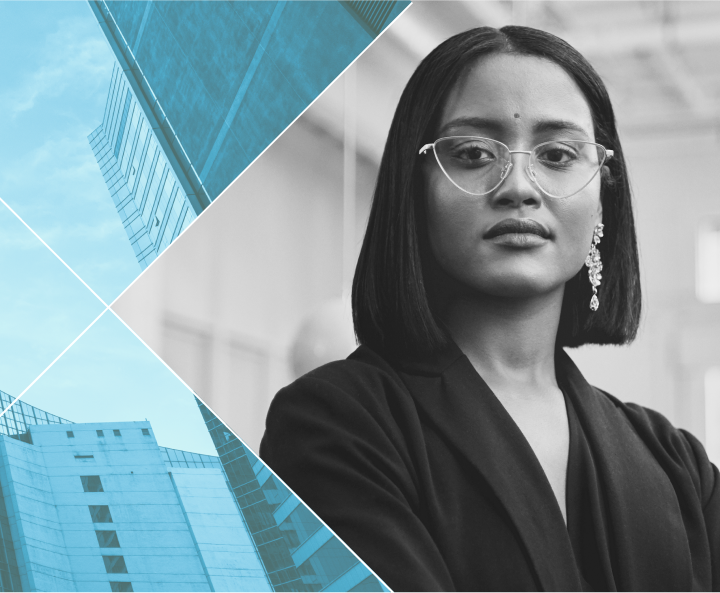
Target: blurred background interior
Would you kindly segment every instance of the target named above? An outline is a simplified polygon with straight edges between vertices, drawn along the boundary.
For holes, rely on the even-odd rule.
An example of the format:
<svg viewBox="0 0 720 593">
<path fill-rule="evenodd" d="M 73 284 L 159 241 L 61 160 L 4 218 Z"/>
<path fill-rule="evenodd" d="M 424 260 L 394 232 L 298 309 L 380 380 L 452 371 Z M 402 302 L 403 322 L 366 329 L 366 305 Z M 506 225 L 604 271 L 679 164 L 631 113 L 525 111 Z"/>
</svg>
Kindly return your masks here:
<svg viewBox="0 0 720 593">
<path fill-rule="evenodd" d="M 474 26 L 520 24 L 544 29 L 565 38 L 585 55 L 604 78 L 613 99 L 633 186 L 642 268 L 644 311 L 640 335 L 632 345 L 623 347 L 585 347 L 568 351 L 590 382 L 624 400 L 652 407 L 705 441 L 712 460 L 720 463 L 720 182 L 720 2 L 561 2 L 503 2 L 416 2 L 238 179 L 114 305 L 114 309 L 252 449 L 257 452 L 268 406 L 277 390 L 317 365 L 346 356 L 355 348 L 347 297 L 368 214 L 376 173 L 394 108 L 409 76 L 422 58 L 446 37 Z"/>
</svg>

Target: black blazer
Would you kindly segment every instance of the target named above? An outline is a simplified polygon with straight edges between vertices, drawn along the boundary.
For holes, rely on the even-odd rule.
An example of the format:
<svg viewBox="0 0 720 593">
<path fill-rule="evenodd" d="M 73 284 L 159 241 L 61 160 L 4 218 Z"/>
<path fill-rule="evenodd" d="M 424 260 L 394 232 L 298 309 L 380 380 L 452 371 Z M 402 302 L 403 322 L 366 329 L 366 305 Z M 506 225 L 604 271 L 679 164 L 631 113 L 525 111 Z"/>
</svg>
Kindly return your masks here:
<svg viewBox="0 0 720 593">
<path fill-rule="evenodd" d="M 462 352 L 454 345 L 441 355 L 428 360 L 391 364 L 367 347 L 361 347 L 347 359 L 318 368 L 279 392 L 271 405 L 259 455 L 393 590 L 580 590 L 581 583 L 566 526 L 546 476 L 522 433 Z M 672 426 L 662 415 L 633 404 L 625 404 L 588 384 L 568 356 L 560 349 L 556 356 L 556 373 L 561 388 L 572 402 L 592 453 L 597 482 L 589 486 L 594 502 L 592 517 L 606 581 L 617 590 L 720 590 L 720 476 L 696 438 Z"/>
</svg>

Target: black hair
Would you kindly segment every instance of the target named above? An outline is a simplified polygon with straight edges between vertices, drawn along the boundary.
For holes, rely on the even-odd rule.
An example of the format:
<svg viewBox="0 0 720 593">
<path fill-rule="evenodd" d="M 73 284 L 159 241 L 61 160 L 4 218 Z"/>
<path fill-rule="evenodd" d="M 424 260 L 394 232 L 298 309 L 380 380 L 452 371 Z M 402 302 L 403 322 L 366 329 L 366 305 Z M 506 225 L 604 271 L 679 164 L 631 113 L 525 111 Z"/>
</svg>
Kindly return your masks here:
<svg viewBox="0 0 720 593">
<path fill-rule="evenodd" d="M 508 26 L 500 29 L 480 27 L 453 36 L 434 49 L 420 64 L 405 87 L 394 116 L 381 161 L 369 219 L 353 282 L 352 300 L 355 331 L 359 342 L 392 357 L 416 353 L 434 353 L 448 345 L 448 336 L 438 317 L 437 289 L 434 285 L 427 231 L 424 195 L 418 150 L 424 144 L 434 141 L 435 125 L 447 93 L 470 66 L 481 56 L 502 53 L 539 57 L 559 65 L 578 85 L 589 105 L 593 120 L 596 141 L 615 153 L 602 169 L 601 181 L 604 233 L 601 245 L 603 268 L 599 310 L 590 312 L 591 287 L 585 266 L 566 285 L 557 338 L 557 346 L 579 346 L 585 344 L 624 344 L 633 340 L 637 332 L 641 308 L 641 296 L 638 255 L 629 181 L 610 99 L 601 78 L 585 58 L 565 41 L 549 33 L 528 27 Z"/>
</svg>

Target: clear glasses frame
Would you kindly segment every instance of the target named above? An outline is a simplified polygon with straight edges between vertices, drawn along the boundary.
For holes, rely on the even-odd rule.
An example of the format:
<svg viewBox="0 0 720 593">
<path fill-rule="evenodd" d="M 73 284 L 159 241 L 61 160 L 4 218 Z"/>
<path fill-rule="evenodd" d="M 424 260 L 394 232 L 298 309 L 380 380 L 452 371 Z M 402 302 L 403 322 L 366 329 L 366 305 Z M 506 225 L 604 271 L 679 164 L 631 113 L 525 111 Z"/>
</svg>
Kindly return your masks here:
<svg viewBox="0 0 720 593">
<path fill-rule="evenodd" d="M 452 136 L 437 139 L 434 143 L 425 144 L 419 151 L 419 155 L 426 154 L 428 150 L 432 149 L 440 168 L 451 183 L 463 192 L 476 196 L 487 195 L 498 189 L 509 175 L 514 165 L 511 159 L 512 154 L 525 154 L 529 156 L 528 164 L 525 168 L 528 177 L 533 183 L 545 196 L 556 199 L 564 199 L 572 196 L 583 190 L 595 177 L 605 163 L 614 156 L 614 151 L 606 148 L 602 145 L 593 142 L 570 139 L 561 139 L 544 142 L 537 145 L 530 151 L 516 150 L 510 150 L 508 146 L 497 140 L 476 136 Z M 436 145 L 442 142 L 450 140 L 476 140 L 493 144 L 503 148 L 506 158 L 501 159 L 504 161 L 499 180 L 492 188 L 482 192 L 474 192 L 460 186 L 450 175 L 441 161 Z M 595 147 L 598 152 L 598 162 L 594 171 L 581 186 L 564 195 L 557 195 L 542 187 L 536 171 L 537 156 L 542 148 L 564 143 L 571 144 L 579 144 Z"/>
</svg>

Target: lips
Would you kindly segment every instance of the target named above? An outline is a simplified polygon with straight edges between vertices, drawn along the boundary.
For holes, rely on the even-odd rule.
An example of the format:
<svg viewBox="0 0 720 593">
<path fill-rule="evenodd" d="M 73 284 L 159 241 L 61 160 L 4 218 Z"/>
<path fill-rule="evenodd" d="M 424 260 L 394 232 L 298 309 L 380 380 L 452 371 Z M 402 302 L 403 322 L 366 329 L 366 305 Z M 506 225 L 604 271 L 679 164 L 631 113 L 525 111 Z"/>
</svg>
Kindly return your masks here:
<svg viewBox="0 0 720 593">
<path fill-rule="evenodd" d="M 511 234 L 532 234 L 537 235 L 545 239 L 549 239 L 551 235 L 550 231 L 543 225 L 532 219 L 505 219 L 491 227 L 484 235 L 483 239 L 491 239 L 502 235 Z"/>
</svg>

